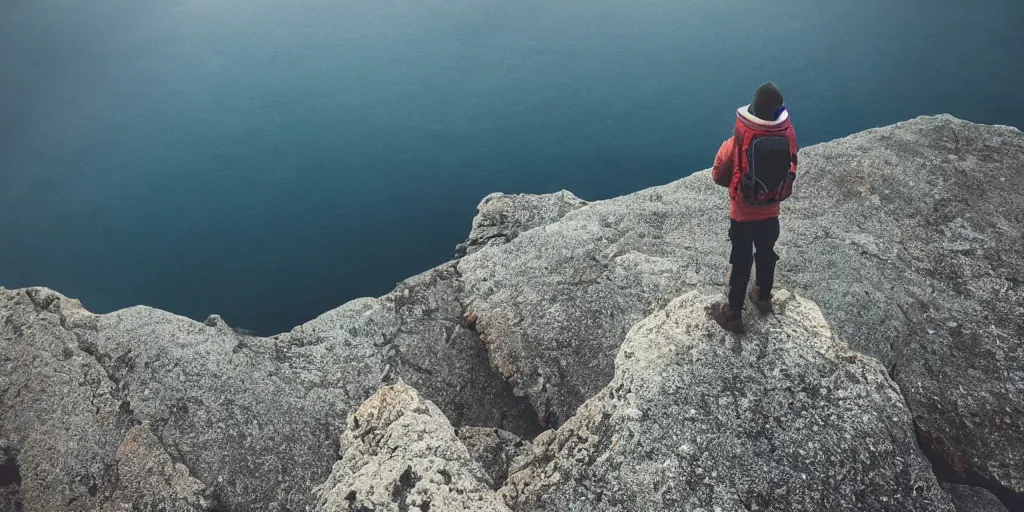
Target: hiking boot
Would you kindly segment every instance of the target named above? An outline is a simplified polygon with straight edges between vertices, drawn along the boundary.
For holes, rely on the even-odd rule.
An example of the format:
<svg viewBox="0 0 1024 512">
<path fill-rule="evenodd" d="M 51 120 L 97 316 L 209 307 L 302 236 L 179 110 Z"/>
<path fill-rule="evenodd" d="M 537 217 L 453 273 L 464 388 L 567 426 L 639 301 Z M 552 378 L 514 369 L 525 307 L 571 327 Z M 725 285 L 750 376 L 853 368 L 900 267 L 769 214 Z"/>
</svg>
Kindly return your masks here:
<svg viewBox="0 0 1024 512">
<path fill-rule="evenodd" d="M 764 300 L 760 299 L 760 291 L 758 286 L 754 286 L 749 293 L 749 298 L 751 302 L 759 311 L 763 315 L 774 314 L 774 311 L 771 298 Z"/>
<path fill-rule="evenodd" d="M 744 332 L 741 313 L 737 313 L 730 308 L 727 303 L 718 303 L 711 306 L 711 316 L 722 328 L 729 332 L 740 334 Z"/>
</svg>

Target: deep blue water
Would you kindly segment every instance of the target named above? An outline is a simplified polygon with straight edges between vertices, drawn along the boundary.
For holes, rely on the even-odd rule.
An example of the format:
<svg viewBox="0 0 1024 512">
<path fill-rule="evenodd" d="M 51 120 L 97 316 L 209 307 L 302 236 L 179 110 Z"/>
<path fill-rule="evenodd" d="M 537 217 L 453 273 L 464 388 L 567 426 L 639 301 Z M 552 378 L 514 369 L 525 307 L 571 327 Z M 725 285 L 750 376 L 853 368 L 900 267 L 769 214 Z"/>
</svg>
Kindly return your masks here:
<svg viewBox="0 0 1024 512">
<path fill-rule="evenodd" d="M 384 294 L 397 282 L 446 260 L 468 231 L 478 200 L 491 191 L 544 193 L 568 188 L 586 199 L 601 199 L 668 182 L 709 166 L 720 142 L 731 133 L 734 111 L 762 80 L 774 79 L 786 95 L 803 145 L 922 115 L 946 112 L 978 122 L 1024 126 L 1024 3 L 1019 0 L 724 0 L 713 2 L 589 0 L 1 0 L 0 5 L 0 286 L 45 285 L 77 298 L 96 313 L 141 303 L 200 319 L 216 311 L 232 324 L 269 334 L 284 331 L 350 299 Z"/>
</svg>

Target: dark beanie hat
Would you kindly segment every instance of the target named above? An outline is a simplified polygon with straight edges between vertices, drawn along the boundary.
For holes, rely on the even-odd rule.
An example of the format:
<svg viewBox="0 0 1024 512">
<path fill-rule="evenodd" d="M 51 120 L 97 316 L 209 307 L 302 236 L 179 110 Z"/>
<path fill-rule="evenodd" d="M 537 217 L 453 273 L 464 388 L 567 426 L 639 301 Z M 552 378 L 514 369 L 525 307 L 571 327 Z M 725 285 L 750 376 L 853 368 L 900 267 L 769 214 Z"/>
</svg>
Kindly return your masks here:
<svg viewBox="0 0 1024 512">
<path fill-rule="evenodd" d="M 784 99 L 782 94 L 776 86 L 772 82 L 767 82 L 759 87 L 756 91 L 753 99 L 748 110 L 752 114 L 760 119 L 767 121 L 775 121 L 780 110 L 784 104 Z"/>
</svg>

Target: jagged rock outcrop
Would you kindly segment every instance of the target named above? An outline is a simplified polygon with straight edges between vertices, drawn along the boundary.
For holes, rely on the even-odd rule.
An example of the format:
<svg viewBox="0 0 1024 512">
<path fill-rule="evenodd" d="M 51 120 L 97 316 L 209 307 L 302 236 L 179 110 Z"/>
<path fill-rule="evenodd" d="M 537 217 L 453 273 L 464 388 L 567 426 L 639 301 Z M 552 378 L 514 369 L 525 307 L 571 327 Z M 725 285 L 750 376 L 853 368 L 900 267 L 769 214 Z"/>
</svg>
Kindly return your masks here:
<svg viewBox="0 0 1024 512">
<path fill-rule="evenodd" d="M 478 333 L 464 322 L 464 307 L 461 302 L 462 288 L 454 263 L 449 263 L 400 283 L 394 291 L 381 299 L 385 307 L 394 312 L 395 322 L 391 343 L 392 368 L 390 381 L 399 376 L 439 407 L 454 425 L 496 427 L 524 437 L 533 437 L 542 429 L 528 400 L 513 395 L 511 388 L 491 366 Z"/>
<path fill-rule="evenodd" d="M 337 438 L 349 412 L 381 386 L 400 377 L 417 386 L 443 409 L 456 425 L 499 427 L 529 436 L 537 432 L 535 415 L 491 368 L 476 333 L 463 326 L 453 270 L 449 264 L 407 281 L 386 297 L 353 301 L 281 336 L 262 338 L 239 334 L 221 321 L 209 326 L 150 308 L 138 307 L 103 315 L 91 315 L 77 302 L 45 289 L 0 290 L 0 439 L 17 458 L 23 482 L 19 493 L 28 510 L 99 509 L 109 503 L 120 489 L 139 488 L 117 471 L 119 450 L 132 429 L 144 422 L 175 463 L 186 469 L 212 507 L 224 510 L 307 508 L 312 502 L 312 488 L 326 479 L 338 454 Z"/>
<path fill-rule="evenodd" d="M 457 265 L 464 281 L 466 306 L 478 315 L 477 327 L 488 349 L 493 364 L 515 385 L 518 393 L 528 395 L 541 418 L 551 426 L 564 422 L 583 401 L 598 391 L 611 377 L 613 360 L 628 328 L 673 298 L 698 286 L 722 283 L 728 243 L 724 228 L 727 212 L 721 190 L 706 176 L 699 176 L 612 200 L 591 203 L 564 215 L 559 221 L 521 233 L 508 244 L 486 247 L 461 259 Z"/>
<path fill-rule="evenodd" d="M 879 358 L 892 371 L 909 404 L 922 440 L 963 477 L 1020 495 L 1024 489 L 1024 295 L 1024 197 L 1014 186 L 1024 154 L 1024 134 L 1011 127 L 977 125 L 946 116 L 921 118 L 801 150 L 797 193 L 784 207 L 778 282 L 817 302 L 832 325 L 853 348 Z M 465 284 L 465 304 L 474 312 L 493 364 L 527 397 L 547 424 L 559 425 L 612 378 L 614 357 L 628 328 L 673 298 L 701 286 L 722 284 L 728 255 L 726 194 L 705 171 L 677 182 L 575 209 L 551 224 L 521 233 L 506 245 L 485 247 L 462 258 L 457 265 Z"/>
<path fill-rule="evenodd" d="M 1007 512 L 1007 510 L 997 497 L 987 490 L 982 488 L 962 485 L 950 484 L 943 484 L 942 487 L 948 493 L 957 512 Z"/>
<path fill-rule="evenodd" d="M 545 425 L 567 427 L 544 435 L 533 451 L 551 456 L 551 474 L 573 475 L 577 483 L 601 480 L 611 473 L 575 469 L 559 443 L 591 453 L 590 441 L 568 440 L 563 435 L 589 420 L 572 415 L 626 399 L 607 391 L 627 332 L 682 294 L 722 286 L 728 252 L 726 193 L 703 171 L 677 182 L 609 200 L 587 203 L 566 192 L 540 196 L 495 194 L 485 199 L 457 260 L 410 279 L 385 296 L 352 301 L 286 333 L 266 338 L 230 326 L 215 314 L 203 324 L 143 306 L 98 316 L 49 289 L 0 290 L 0 507 L 40 510 L 101 510 L 112 507 L 237 510 L 278 509 L 309 510 L 317 501 L 312 488 L 327 481 L 343 447 L 337 445 L 347 417 L 380 387 L 403 379 L 437 407 L 462 434 L 463 446 L 486 470 L 480 481 L 491 487 L 515 473 L 505 491 L 523 512 L 542 488 L 577 485 L 525 478 L 546 473 L 538 459 L 526 470 L 511 437 L 462 427 L 500 428 L 529 441 Z M 946 479 L 992 490 L 1011 510 L 1024 505 L 1024 235 L 1024 198 L 1014 187 L 1024 154 L 1024 134 L 1014 128 L 978 125 L 941 115 L 913 120 L 801 150 L 797 194 L 784 206 L 778 283 L 817 303 L 833 330 L 855 350 L 879 359 L 901 390 L 922 450 Z M 905 445 L 901 415 L 842 427 L 871 435 L 890 429 L 889 454 L 906 453 L 903 468 L 916 467 L 917 445 Z M 853 363 L 876 386 L 838 379 L 835 384 L 887 395 L 872 363 Z M 725 404 L 764 390 L 738 381 L 722 398 Z M 782 432 L 779 437 L 797 443 L 836 431 Z M 787 361 L 811 375 L 836 361 Z M 744 375 L 749 347 L 740 345 L 730 370 Z M 652 443 L 670 440 L 667 420 L 646 434 Z M 789 470 L 778 461 L 772 474 L 785 476 L 811 462 L 793 459 Z M 635 498 L 608 493 L 600 506 L 619 507 Z M 773 395 L 740 403 L 748 411 L 767 406 Z M 883 487 L 869 488 L 858 499 L 881 500 Z M 881 401 L 868 408 L 880 419 L 891 404 Z M 820 484 L 821 495 L 838 496 L 847 491 Z M 753 375 L 757 384 L 790 377 Z M 836 440 L 828 454 L 854 449 Z M 764 450 L 751 431 L 750 447 Z M 644 499 L 661 499 L 664 487 Z M 757 489 L 739 479 L 737 489 Z M 935 498 L 929 485 L 919 496 Z M 817 407 L 841 407 L 845 399 Z M 686 378 L 711 378 L 697 371 Z"/>
<path fill-rule="evenodd" d="M 708 309 L 719 297 L 691 292 L 634 326 L 618 354 L 614 379 L 560 429 L 543 433 L 533 444 L 533 460 L 511 477 L 502 492 L 514 510 L 545 511 L 782 510 L 792 511 L 853 510 L 953 511 L 924 456 L 916 448 L 911 418 L 898 389 L 879 362 L 851 351 L 833 335 L 815 304 L 784 292 L 777 294 L 779 315 L 750 321 L 747 335 L 740 337 L 725 333 L 709 316 Z"/>
<path fill-rule="evenodd" d="M 478 250 L 489 245 L 501 245 L 515 239 L 520 233 L 555 222 L 566 214 L 587 204 L 570 192 L 564 190 L 555 194 L 537 195 L 524 194 L 514 195 L 499 193 L 490 194 L 478 204 L 478 213 L 473 220 L 471 231 L 466 241 L 456 248 L 456 256 L 461 256 Z"/>
<path fill-rule="evenodd" d="M 470 427 L 464 427 L 457 429 L 458 438 L 467 448 L 475 461 L 483 468 L 487 475 L 487 483 L 494 489 L 500 488 L 505 482 L 509 474 L 516 471 L 523 462 L 530 450 L 530 443 L 509 432 L 492 428 Z"/>
<path fill-rule="evenodd" d="M 783 280 L 820 304 L 831 324 L 855 348 L 878 357 L 890 368 L 910 407 L 922 441 L 961 476 L 975 483 L 1001 488 L 1024 499 L 1024 280 L 1024 197 L 1012 186 L 1024 157 L 1024 134 L 1014 128 L 976 125 L 946 116 L 913 120 L 807 149 L 800 158 L 813 164 L 800 200 L 787 210 L 782 271 Z"/>
<path fill-rule="evenodd" d="M 448 420 L 436 406 L 403 382 L 382 388 L 362 405 L 350 418 L 342 442 L 344 454 L 325 483 L 319 489 L 318 511 L 326 512 L 372 511 L 379 512 L 417 511 L 450 512 L 472 511 L 487 512 L 509 512 L 486 482 L 487 476 L 460 441 Z"/>
<path fill-rule="evenodd" d="M 44 290 L 0 291 L 0 441 L 3 453 L 4 499 L 12 510 L 120 510 L 127 509 L 180 511 L 203 510 L 210 504 L 203 491 L 205 486 L 190 475 L 187 467 L 175 462 L 145 424 L 140 424 L 111 376 L 91 354 L 81 348 L 73 327 L 82 305 Z"/>
</svg>

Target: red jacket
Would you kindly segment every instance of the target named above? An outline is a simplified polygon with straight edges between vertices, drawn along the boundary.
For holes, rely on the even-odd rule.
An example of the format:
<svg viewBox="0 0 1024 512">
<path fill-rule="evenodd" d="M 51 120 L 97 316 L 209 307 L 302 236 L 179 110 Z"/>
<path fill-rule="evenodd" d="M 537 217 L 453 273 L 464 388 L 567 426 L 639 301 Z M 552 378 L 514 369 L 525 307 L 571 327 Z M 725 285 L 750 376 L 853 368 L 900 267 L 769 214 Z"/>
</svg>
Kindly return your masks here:
<svg viewBox="0 0 1024 512">
<path fill-rule="evenodd" d="M 780 204 L 761 206 L 748 205 L 737 193 L 741 173 L 737 170 L 736 154 L 737 156 L 736 140 L 735 136 L 726 140 L 722 145 L 716 156 L 712 172 L 713 179 L 718 184 L 730 189 L 730 218 L 739 222 L 748 222 L 768 219 L 780 216 Z M 754 116 L 748 112 L 748 106 L 738 108 L 736 128 L 737 133 L 743 130 L 760 134 L 769 133 L 788 136 L 795 151 L 796 141 L 788 111 L 784 111 L 777 121 L 764 121 Z M 792 171 L 797 170 L 795 161 L 792 166 Z"/>
</svg>

